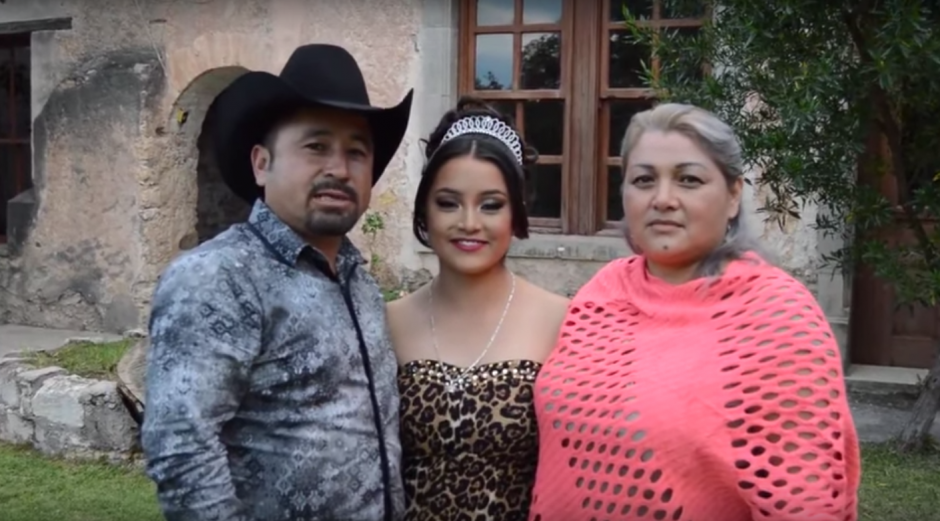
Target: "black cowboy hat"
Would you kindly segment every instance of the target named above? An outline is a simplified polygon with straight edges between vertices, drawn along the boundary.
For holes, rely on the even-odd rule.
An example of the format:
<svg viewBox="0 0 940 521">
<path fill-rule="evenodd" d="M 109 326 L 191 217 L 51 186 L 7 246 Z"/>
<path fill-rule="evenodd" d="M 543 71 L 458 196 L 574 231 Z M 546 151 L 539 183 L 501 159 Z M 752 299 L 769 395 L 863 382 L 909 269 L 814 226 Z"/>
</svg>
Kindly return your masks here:
<svg viewBox="0 0 940 521">
<path fill-rule="evenodd" d="M 213 146 L 222 177 L 235 194 L 250 203 L 263 195 L 263 189 L 256 184 L 249 154 L 254 145 L 260 144 L 278 118 L 300 107 L 319 106 L 348 110 L 365 116 L 373 130 L 374 156 L 373 185 L 377 182 L 399 147 L 408 125 L 413 94 L 412 89 L 398 105 L 388 109 L 371 106 L 363 75 L 354 57 L 342 47 L 325 44 L 311 44 L 297 48 L 291 55 L 279 76 L 263 71 L 248 72 L 235 80 L 216 97 L 209 109 L 213 116 Z"/>
</svg>

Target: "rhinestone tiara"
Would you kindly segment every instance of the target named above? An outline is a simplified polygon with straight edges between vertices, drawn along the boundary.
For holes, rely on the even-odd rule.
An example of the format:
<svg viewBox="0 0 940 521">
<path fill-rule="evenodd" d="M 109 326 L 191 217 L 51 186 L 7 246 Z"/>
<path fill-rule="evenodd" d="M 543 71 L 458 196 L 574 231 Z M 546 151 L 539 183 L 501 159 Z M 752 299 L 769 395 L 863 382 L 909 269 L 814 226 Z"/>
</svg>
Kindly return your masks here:
<svg viewBox="0 0 940 521">
<path fill-rule="evenodd" d="M 496 138 L 508 147 L 519 164 L 523 165 L 523 157 L 522 144 L 518 134 L 509 126 L 495 117 L 489 116 L 469 116 L 460 119 L 450 126 L 440 143 L 443 144 L 457 137 L 467 134 L 484 134 Z"/>
</svg>

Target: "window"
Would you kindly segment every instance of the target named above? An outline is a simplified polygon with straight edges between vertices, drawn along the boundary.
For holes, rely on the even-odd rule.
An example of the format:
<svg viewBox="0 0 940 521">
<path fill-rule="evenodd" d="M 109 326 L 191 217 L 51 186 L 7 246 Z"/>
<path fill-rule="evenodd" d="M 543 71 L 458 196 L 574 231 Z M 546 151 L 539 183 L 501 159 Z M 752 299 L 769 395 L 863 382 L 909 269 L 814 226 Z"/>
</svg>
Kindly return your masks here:
<svg viewBox="0 0 940 521">
<path fill-rule="evenodd" d="M 0 243 L 6 242 L 7 219 L 7 204 L 9 200 L 31 187 L 31 140 L 30 61 L 29 34 L 16 35 L 0 35 Z"/>
<path fill-rule="evenodd" d="M 653 105 L 652 93 L 642 85 L 642 63 L 649 63 L 655 73 L 657 66 L 648 49 L 640 49 L 625 40 L 623 0 L 461 0 L 459 92 L 488 100 L 498 109 L 513 116 L 526 141 L 539 151 L 540 158 L 527 179 L 527 201 L 533 232 L 589 235 L 612 233 L 622 216 L 619 194 L 621 176 L 618 164 L 619 142 L 632 115 Z M 628 9 L 654 26 L 674 28 L 681 32 L 693 32 L 701 26 L 702 13 L 696 13 L 694 18 L 677 18 L 656 0 L 626 0 Z"/>
</svg>

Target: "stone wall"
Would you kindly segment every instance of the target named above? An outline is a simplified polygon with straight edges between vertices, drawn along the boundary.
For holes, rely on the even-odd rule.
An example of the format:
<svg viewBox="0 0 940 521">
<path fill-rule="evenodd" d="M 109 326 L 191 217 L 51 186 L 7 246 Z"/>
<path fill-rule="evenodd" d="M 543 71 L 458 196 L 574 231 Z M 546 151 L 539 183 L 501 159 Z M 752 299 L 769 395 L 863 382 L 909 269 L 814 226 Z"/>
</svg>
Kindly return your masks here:
<svg viewBox="0 0 940 521">
<path fill-rule="evenodd" d="M 0 359 L 0 441 L 19 444 L 29 444 L 44 454 L 72 458 L 94 458 L 103 457 L 113 460 L 127 460 L 138 452 L 138 427 L 128 412 L 114 382 L 94 380 L 67 374 L 65 370 L 57 367 L 35 368 L 21 358 L 8 357 Z"/>
<path fill-rule="evenodd" d="M 216 95 L 235 78 L 251 69 L 277 73 L 298 45 L 317 42 L 343 45 L 357 58 L 365 74 L 372 103 L 386 107 L 399 102 L 413 82 L 417 49 L 414 43 L 420 21 L 419 0 L 356 0 L 312 2 L 301 0 L 210 2 L 95 0 L 6 0 L 0 12 L 0 24 L 61 17 L 71 19 L 71 29 L 35 32 L 32 36 L 33 184 L 31 210 L 23 212 L 25 223 L 8 268 L 0 276 L 0 309 L 13 324 L 121 332 L 147 323 L 151 294 L 161 272 L 174 257 L 244 216 L 245 210 L 219 182 L 201 137 L 207 109 Z M 389 223 L 405 223 L 411 189 L 400 153 L 376 190 L 376 198 Z M 394 260 L 401 243 L 393 240 L 382 257 Z M 402 148 L 409 152 L 417 138 L 410 132 Z"/>
</svg>

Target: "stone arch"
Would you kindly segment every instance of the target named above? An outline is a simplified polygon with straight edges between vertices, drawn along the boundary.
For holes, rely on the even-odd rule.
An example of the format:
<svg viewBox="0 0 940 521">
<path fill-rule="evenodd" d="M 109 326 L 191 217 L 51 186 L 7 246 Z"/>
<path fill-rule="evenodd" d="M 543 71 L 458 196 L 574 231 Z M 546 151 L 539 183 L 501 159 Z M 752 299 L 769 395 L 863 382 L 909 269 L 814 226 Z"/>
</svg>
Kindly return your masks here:
<svg viewBox="0 0 940 521">
<path fill-rule="evenodd" d="M 195 77 L 182 91 L 172 105 L 167 119 L 156 130 L 160 143 L 151 150 L 147 167 L 148 173 L 142 183 L 138 207 L 140 228 L 139 236 L 143 262 L 137 284 L 142 296 L 148 296 L 166 265 L 182 251 L 192 248 L 218 233 L 231 223 L 244 218 L 249 209 L 248 205 L 238 200 L 222 182 L 211 151 L 211 137 L 206 130 L 213 116 L 206 114 L 213 100 L 228 84 L 249 70 L 240 66 L 225 66 L 207 70 Z"/>
<path fill-rule="evenodd" d="M 197 155 L 196 174 L 197 178 L 196 227 L 196 242 L 200 244 L 212 238 L 233 224 L 247 219 L 252 207 L 233 193 L 223 181 L 216 159 L 212 144 L 213 140 L 212 131 L 215 118 L 215 111 L 209 109 L 206 113 L 196 141 Z"/>
<path fill-rule="evenodd" d="M 206 72 L 199 76 L 183 91 L 175 104 L 173 117 L 180 126 L 182 142 L 190 143 L 190 154 L 195 156 L 196 195 L 195 208 L 195 235 L 188 234 L 179 246 L 186 250 L 210 239 L 234 223 L 246 219 L 251 207 L 236 196 L 224 183 L 215 160 L 211 133 L 215 117 L 214 112 L 209 110 L 211 103 L 222 90 L 248 70 L 237 66 L 217 68 Z"/>
</svg>

